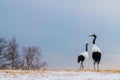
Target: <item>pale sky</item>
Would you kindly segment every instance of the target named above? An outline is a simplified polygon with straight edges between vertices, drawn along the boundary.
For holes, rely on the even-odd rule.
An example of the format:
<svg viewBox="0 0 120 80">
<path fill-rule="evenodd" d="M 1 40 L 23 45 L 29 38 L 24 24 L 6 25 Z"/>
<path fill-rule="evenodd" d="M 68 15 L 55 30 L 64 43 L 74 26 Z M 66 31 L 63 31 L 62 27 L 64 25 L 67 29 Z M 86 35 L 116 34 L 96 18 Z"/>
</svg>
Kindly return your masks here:
<svg viewBox="0 0 120 80">
<path fill-rule="evenodd" d="M 38 46 L 41 48 L 42 52 L 43 58 L 48 64 L 47 68 L 50 69 L 79 69 L 79 65 L 77 62 L 77 57 L 80 53 L 85 51 L 85 46 L 84 46 L 86 42 L 89 42 L 89 57 L 85 62 L 85 69 L 93 69 L 93 62 L 91 56 L 92 39 L 87 36 L 94 33 L 96 33 L 98 37 L 96 41 L 96 45 L 101 48 L 102 54 L 102 58 L 100 66 L 101 69 L 120 69 L 120 36 L 119 38 L 120 30 L 120 4 L 119 6 L 120 0 L 0 0 L 0 36 L 5 38 L 7 39 L 11 39 L 12 37 L 16 37 L 17 41 L 20 46 L 20 47 L 25 46 Z"/>
</svg>

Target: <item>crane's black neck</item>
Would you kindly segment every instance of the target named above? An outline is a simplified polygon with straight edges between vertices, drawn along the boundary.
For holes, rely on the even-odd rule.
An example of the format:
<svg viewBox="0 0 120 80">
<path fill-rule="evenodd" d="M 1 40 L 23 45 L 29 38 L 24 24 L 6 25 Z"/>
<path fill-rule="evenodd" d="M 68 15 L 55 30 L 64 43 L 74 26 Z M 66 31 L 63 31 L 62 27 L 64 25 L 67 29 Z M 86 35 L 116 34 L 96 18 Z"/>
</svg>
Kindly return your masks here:
<svg viewBox="0 0 120 80">
<path fill-rule="evenodd" d="M 95 36 L 94 35 L 93 44 L 95 44 L 95 41 L 97 37 Z"/>
<path fill-rule="evenodd" d="M 86 44 L 86 53 L 88 50 L 88 44 Z"/>
</svg>

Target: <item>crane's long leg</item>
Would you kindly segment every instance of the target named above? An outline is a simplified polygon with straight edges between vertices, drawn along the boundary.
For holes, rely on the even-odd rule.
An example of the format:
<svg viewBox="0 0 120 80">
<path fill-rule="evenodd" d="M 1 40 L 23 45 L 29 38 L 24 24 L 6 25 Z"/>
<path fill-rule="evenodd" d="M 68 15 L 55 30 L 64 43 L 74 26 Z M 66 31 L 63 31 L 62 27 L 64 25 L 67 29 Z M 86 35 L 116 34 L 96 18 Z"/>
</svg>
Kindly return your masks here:
<svg viewBox="0 0 120 80">
<path fill-rule="evenodd" d="M 81 68 L 81 63 L 80 66 L 79 71 Z"/>
<path fill-rule="evenodd" d="M 97 63 L 97 69 L 99 72 L 99 63 Z"/>
<path fill-rule="evenodd" d="M 80 66 L 79 70 L 81 70 L 81 64 L 80 62 Z"/>
<path fill-rule="evenodd" d="M 99 70 L 99 63 L 98 65 L 98 72 Z"/>
<path fill-rule="evenodd" d="M 84 69 L 83 62 L 81 63 L 82 65 L 82 71 Z"/>
<path fill-rule="evenodd" d="M 95 69 L 95 60 L 93 64 L 94 64 L 94 71 Z"/>
</svg>

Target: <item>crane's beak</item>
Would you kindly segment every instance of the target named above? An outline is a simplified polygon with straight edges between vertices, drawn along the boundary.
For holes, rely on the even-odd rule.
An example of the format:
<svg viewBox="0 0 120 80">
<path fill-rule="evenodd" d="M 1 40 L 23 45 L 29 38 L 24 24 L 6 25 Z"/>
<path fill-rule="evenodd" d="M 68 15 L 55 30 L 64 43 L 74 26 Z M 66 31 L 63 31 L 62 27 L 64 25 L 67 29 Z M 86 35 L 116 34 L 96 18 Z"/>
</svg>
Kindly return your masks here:
<svg viewBox="0 0 120 80">
<path fill-rule="evenodd" d="M 94 35 L 90 35 L 87 37 L 92 37 Z"/>
</svg>

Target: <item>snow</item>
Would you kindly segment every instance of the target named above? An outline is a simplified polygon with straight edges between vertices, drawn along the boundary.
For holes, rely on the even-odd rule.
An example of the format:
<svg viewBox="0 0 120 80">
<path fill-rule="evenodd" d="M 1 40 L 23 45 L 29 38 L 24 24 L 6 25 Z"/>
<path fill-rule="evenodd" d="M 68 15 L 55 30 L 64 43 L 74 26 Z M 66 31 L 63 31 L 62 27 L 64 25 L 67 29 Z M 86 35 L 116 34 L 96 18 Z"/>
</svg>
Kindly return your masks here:
<svg viewBox="0 0 120 80">
<path fill-rule="evenodd" d="M 120 80 L 120 72 L 114 72 L 100 71 L 101 72 L 93 71 L 63 71 L 65 70 L 61 71 L 48 71 L 50 70 L 44 71 L 27 71 L 23 70 L 25 71 L 19 70 L 18 71 L 16 70 L 11 71 L 13 70 L 0 70 L 0 80 Z"/>
</svg>

